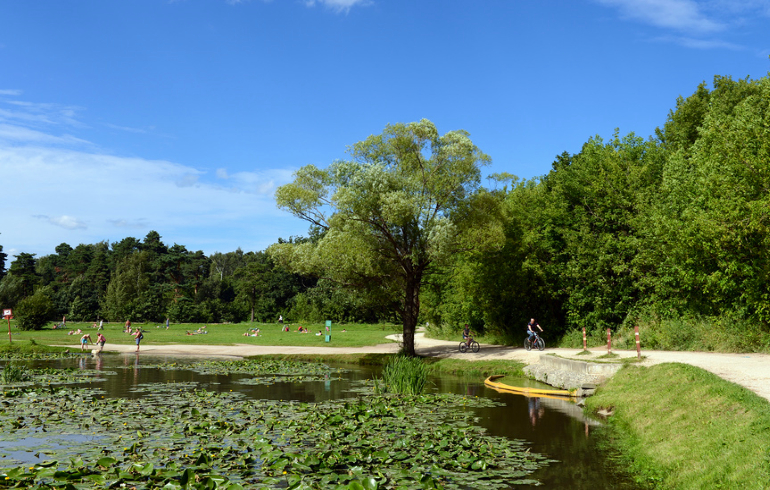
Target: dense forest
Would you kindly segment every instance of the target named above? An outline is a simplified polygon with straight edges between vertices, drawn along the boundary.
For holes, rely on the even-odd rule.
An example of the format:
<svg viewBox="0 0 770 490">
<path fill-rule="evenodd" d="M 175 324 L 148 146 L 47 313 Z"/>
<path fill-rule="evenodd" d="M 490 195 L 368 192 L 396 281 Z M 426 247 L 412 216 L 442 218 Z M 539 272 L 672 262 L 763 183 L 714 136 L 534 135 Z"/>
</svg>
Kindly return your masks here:
<svg viewBox="0 0 770 490">
<path fill-rule="evenodd" d="M 723 332 L 736 328 L 766 343 L 770 314 L 770 78 L 738 80 L 716 76 L 711 89 L 703 82 L 690 97 L 681 97 L 655 134 L 645 139 L 634 134 L 590 138 L 578 153 L 557 155 L 548 174 L 524 181 L 510 175 L 494 175 L 492 188 L 464 187 L 465 204 L 452 209 L 453 227 L 465 219 L 474 223 L 475 231 L 463 234 L 440 260 L 426 261 L 417 306 L 410 313 L 438 328 L 470 323 L 475 330 L 507 337 L 518 335 L 531 315 L 560 335 L 583 328 L 595 333 L 642 323 L 653 329 L 668 328 L 667 337 L 693 334 L 681 325 L 699 323 L 709 330 Z M 379 282 L 367 279 L 368 288 L 340 280 L 328 267 L 297 267 L 287 250 L 315 246 L 330 231 L 311 219 L 310 237 L 285 239 L 264 251 L 216 253 L 208 256 L 179 245 L 167 246 L 153 230 L 142 240 L 127 238 L 115 243 L 59 245 L 51 256 L 19 253 L 6 269 L 7 258 L 0 246 L 0 306 L 24 311 L 42 311 L 47 319 L 108 320 L 207 322 L 272 321 L 279 316 L 308 321 L 329 318 L 342 322 L 399 321 L 401 315 L 391 293 L 376 292 Z M 383 139 L 353 149 L 370 159 L 384 146 Z M 369 263 L 371 276 L 393 274 L 395 270 Z M 435 138 L 437 156 L 453 145 Z M 468 148 L 477 162 L 488 158 L 473 147 Z M 292 210 L 301 217 L 305 209 Z"/>
</svg>

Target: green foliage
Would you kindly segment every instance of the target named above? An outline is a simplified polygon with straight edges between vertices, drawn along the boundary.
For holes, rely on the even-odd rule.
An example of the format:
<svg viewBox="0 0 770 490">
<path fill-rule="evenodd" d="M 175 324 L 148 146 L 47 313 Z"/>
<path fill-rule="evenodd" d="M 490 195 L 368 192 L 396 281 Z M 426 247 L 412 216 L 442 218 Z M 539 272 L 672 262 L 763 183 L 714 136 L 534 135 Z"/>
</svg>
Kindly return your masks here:
<svg viewBox="0 0 770 490">
<path fill-rule="evenodd" d="M 54 311 L 53 304 L 49 295 L 51 291 L 47 288 L 40 288 L 32 295 L 21 300 L 16 307 L 14 311 L 14 316 L 17 322 L 17 327 L 21 330 L 39 330 L 47 323 Z"/>
<path fill-rule="evenodd" d="M 272 255 L 296 272 L 313 274 L 330 279 L 362 294 L 402 318 L 405 349 L 414 356 L 414 331 L 419 318 L 421 290 L 434 267 L 449 258 L 461 245 L 460 238 L 477 230 L 477 247 L 483 244 L 482 237 L 490 231 L 479 225 L 488 218 L 483 212 L 486 194 L 479 191 L 480 167 L 491 160 L 472 143 L 466 131 L 453 131 L 441 136 L 429 120 L 414 123 L 390 125 L 379 135 L 374 135 L 350 147 L 352 161 L 337 161 L 324 170 L 311 165 L 296 171 L 294 181 L 278 189 L 276 195 L 277 205 L 322 230 L 320 238 L 314 242 L 276 244 L 269 249 Z"/>
<path fill-rule="evenodd" d="M 698 138 L 687 151 L 680 151 L 670 156 L 663 177 L 659 197 L 651 211 L 651 225 L 650 261 L 658 264 L 655 281 L 657 299 L 663 306 L 682 312 L 695 312 L 708 315 L 736 314 L 768 324 L 770 320 L 770 252 L 770 221 L 767 214 L 770 198 L 770 79 L 764 78 L 758 81 L 717 79 L 710 100 L 711 104 L 698 131 Z"/>
<path fill-rule="evenodd" d="M 422 359 L 400 355 L 391 359 L 382 372 L 382 379 L 387 391 L 398 394 L 407 395 L 417 395 L 422 393 L 427 382 L 427 375 L 428 371 L 426 365 Z"/>
<path fill-rule="evenodd" d="M 23 282 L 22 278 L 19 277 L 12 274 L 6 274 L 0 281 L 0 305 L 4 308 L 14 308 L 19 301 L 25 297 Z"/>
<path fill-rule="evenodd" d="M 310 236 L 281 239 L 266 252 L 213 253 L 210 258 L 177 244 L 166 246 L 154 230 L 142 240 L 130 237 L 119 242 L 72 246 L 62 242 L 51 255 L 18 254 L 5 275 L 0 247 L 0 307 L 13 308 L 43 285 L 52 304 L 52 315 L 77 320 L 149 321 L 204 322 L 274 321 L 279 316 L 306 321 L 400 321 L 408 354 L 412 354 L 415 327 L 427 321 L 438 336 L 449 337 L 464 323 L 487 338 L 519 345 L 528 319 L 535 316 L 552 342 L 582 347 L 581 328 L 586 327 L 590 342 L 603 344 L 605 328 L 611 328 L 621 345 L 627 345 L 631 326 L 639 323 L 650 345 L 665 348 L 767 351 L 770 332 L 770 126 L 770 78 L 735 80 L 717 75 L 710 90 L 704 82 L 688 97 L 680 97 L 654 140 L 616 133 L 611 139 L 590 138 L 577 154 L 560 153 L 548 174 L 525 182 L 507 173 L 491 175 L 492 191 L 480 187 L 481 167 L 490 161 L 461 130 L 440 135 L 430 120 L 394 125 L 350 147 L 350 160 L 333 162 L 328 168 L 304 167 L 276 195 L 278 205 L 311 224 Z"/>
<path fill-rule="evenodd" d="M 47 460 L 4 470 L 4 486 L 18 488 L 99 488 L 112 485 L 141 488 L 188 488 L 236 490 L 242 488 L 332 488 L 353 490 L 387 488 L 439 488 L 448 487 L 501 489 L 516 485 L 538 485 L 531 475 L 550 461 L 520 440 L 490 436 L 477 422 L 469 409 L 500 407 L 499 403 L 486 398 L 452 395 L 379 396 L 363 385 L 357 398 L 309 404 L 272 400 L 253 400 L 236 393 L 218 393 L 190 388 L 195 383 L 175 383 L 143 387 L 146 396 L 126 399 L 100 399 L 94 390 L 55 386 L 74 377 L 71 371 L 52 370 L 35 377 L 46 389 L 34 387 L 4 390 L 0 426 L 17 439 L 32 437 L 44 430 L 50 435 L 98 430 L 100 437 L 86 445 L 45 447 Z M 275 378 L 289 373 L 286 383 L 318 379 L 335 372 L 323 366 L 261 360 L 208 362 L 194 366 L 197 371 L 225 374 L 242 373 L 241 379 Z M 163 364 L 163 369 L 178 369 L 176 364 Z M 115 417 L 117 410 L 132 416 Z"/>
<path fill-rule="evenodd" d="M 27 381 L 30 377 L 28 370 L 23 366 L 18 366 L 10 362 L 5 365 L 0 373 L 0 383 L 5 384 L 15 383 Z"/>
</svg>

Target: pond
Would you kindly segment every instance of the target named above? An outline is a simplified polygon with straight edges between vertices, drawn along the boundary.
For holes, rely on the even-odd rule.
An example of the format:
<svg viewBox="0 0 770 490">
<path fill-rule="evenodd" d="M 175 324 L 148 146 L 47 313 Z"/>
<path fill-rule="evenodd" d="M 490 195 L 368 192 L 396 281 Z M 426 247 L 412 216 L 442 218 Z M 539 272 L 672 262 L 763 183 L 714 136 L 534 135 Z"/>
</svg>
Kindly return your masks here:
<svg viewBox="0 0 770 490">
<path fill-rule="evenodd" d="M 161 476 L 159 468 L 150 469 L 136 462 L 144 457 L 171 454 L 171 445 L 191 441 L 196 429 L 190 423 L 180 427 L 180 422 L 212 405 L 220 405 L 218 414 L 239 411 L 242 401 L 260 401 L 259 410 L 264 413 L 298 411 L 302 420 L 313 416 L 321 421 L 327 412 L 332 414 L 339 406 L 325 403 L 354 402 L 372 387 L 371 379 L 378 373 L 370 369 L 331 365 L 332 370 L 306 373 L 257 374 L 253 372 L 234 372 L 232 361 L 204 363 L 195 357 L 131 355 L 79 356 L 78 357 L 26 362 L 28 367 L 70 370 L 65 380 L 69 389 L 78 389 L 82 399 L 61 401 L 70 412 L 81 410 L 78 421 L 88 417 L 91 407 L 113 404 L 113 411 L 96 414 L 74 431 L 71 422 L 57 429 L 58 420 L 51 420 L 52 409 L 42 399 L 29 402 L 44 423 L 24 423 L 18 430 L 26 429 L 22 438 L 3 428 L 0 444 L 1 466 L 8 468 L 18 464 L 34 466 L 55 457 L 61 462 L 85 452 L 80 448 L 110 447 L 123 444 L 123 460 L 117 456 L 118 450 L 103 450 L 101 455 L 117 460 L 113 465 L 134 461 L 135 474 L 152 471 Z M 429 392 L 455 397 L 439 402 L 445 406 L 433 414 L 432 405 L 413 406 L 419 411 L 410 414 L 402 407 L 406 419 L 419 419 L 429 430 L 446 435 L 446 428 L 433 428 L 434 419 L 447 417 L 451 410 L 463 415 L 453 415 L 457 427 L 474 426 L 484 433 L 473 433 L 481 441 L 483 437 L 499 438 L 486 445 L 503 447 L 503 441 L 524 445 L 526 451 L 539 455 L 538 466 L 528 466 L 521 483 L 509 488 L 554 488 L 595 489 L 639 489 L 627 476 L 618 472 L 612 456 L 597 448 L 599 422 L 584 417 L 579 407 L 570 401 L 499 393 L 484 386 L 483 381 L 446 376 L 430 380 Z M 261 464 L 269 461 L 281 468 L 278 475 L 316 466 L 281 461 L 274 453 L 281 444 L 289 446 L 305 439 L 295 437 L 294 442 L 267 441 L 268 449 L 254 460 Z M 151 447 L 147 436 L 121 435 L 117 439 L 99 430 L 123 426 L 147 431 L 154 422 L 168 427 L 168 435 L 154 435 L 161 441 Z M 449 488 L 479 488 L 488 483 L 495 489 L 494 482 L 453 479 L 435 469 L 437 483 L 455 482 Z M 241 488 L 287 488 L 293 481 L 261 479 L 251 487 L 243 476 Z M 209 415 L 207 431 L 217 422 L 226 433 L 227 420 L 235 420 L 236 416 L 226 416 L 224 423 Z M 219 397 L 203 404 L 189 398 L 217 392 Z M 296 420 L 280 430 L 290 433 L 292 424 L 301 432 L 317 425 L 298 425 Z M 129 477 L 116 469 L 104 479 Z M 165 401 L 173 407 L 168 413 L 158 409 Z M 439 459 L 450 454 L 438 450 L 430 458 Z M 426 482 L 407 483 L 405 488 L 420 488 Z M 313 483 L 322 488 L 336 482 L 332 480 Z M 266 416 L 259 423 L 275 424 L 279 422 Z M 192 462 L 202 468 L 200 452 Z M 185 462 L 181 457 L 166 467 Z M 400 440 L 380 443 L 398 446 Z M 304 443 L 318 445 L 320 441 L 314 439 Z M 231 434 L 232 441 L 243 444 L 241 440 Z M 95 485 L 102 481 L 93 474 Z M 181 394 L 189 397 L 181 401 L 177 399 Z M 142 414 L 127 414 L 126 409 Z M 239 463 L 245 464 L 241 453 Z"/>
</svg>

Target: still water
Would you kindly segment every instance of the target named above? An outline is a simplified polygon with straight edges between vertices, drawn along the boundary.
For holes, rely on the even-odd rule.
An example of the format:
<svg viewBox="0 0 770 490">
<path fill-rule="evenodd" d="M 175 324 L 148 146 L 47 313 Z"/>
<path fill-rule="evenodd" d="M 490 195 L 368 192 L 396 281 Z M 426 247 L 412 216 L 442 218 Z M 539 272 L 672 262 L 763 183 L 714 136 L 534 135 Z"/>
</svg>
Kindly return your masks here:
<svg viewBox="0 0 770 490">
<path fill-rule="evenodd" d="M 558 461 L 531 475 L 543 484 L 540 488 L 557 489 L 613 489 L 630 490 L 640 488 L 627 476 L 620 473 L 611 456 L 597 447 L 600 422 L 584 417 L 581 409 L 569 401 L 547 398 L 531 398 L 514 394 L 500 393 L 484 386 L 483 381 L 447 376 L 430 379 L 429 391 L 491 398 L 504 404 L 498 407 L 473 409 L 480 425 L 492 435 L 528 441 L 533 451 Z M 358 397 L 358 393 L 351 389 L 356 381 L 370 379 L 378 373 L 370 369 L 339 366 L 349 370 L 340 377 L 322 381 L 260 385 L 238 383 L 240 379 L 253 377 L 245 374 L 217 375 L 206 375 L 182 368 L 187 364 L 195 362 L 201 358 L 182 356 L 129 355 L 105 355 L 94 358 L 88 356 L 30 363 L 30 367 L 78 368 L 100 371 L 92 380 L 81 385 L 102 390 L 106 398 L 138 398 L 144 396 L 149 386 L 159 383 L 194 383 L 199 389 L 240 392 L 249 398 L 307 402 Z M 154 366 L 171 361 L 181 368 L 166 370 Z"/>
</svg>

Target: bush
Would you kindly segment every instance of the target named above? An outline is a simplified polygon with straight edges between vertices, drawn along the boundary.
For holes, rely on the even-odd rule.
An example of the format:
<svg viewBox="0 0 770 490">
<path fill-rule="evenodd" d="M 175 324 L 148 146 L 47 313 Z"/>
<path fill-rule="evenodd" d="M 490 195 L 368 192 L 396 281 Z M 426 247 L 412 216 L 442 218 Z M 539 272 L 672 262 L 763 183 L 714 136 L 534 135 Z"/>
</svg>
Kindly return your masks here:
<svg viewBox="0 0 770 490">
<path fill-rule="evenodd" d="M 54 305 L 44 288 L 34 293 L 33 295 L 23 299 L 18 303 L 14 312 L 14 316 L 17 321 L 17 327 L 21 330 L 40 330 L 47 322 L 51 317 L 54 311 Z"/>
</svg>

